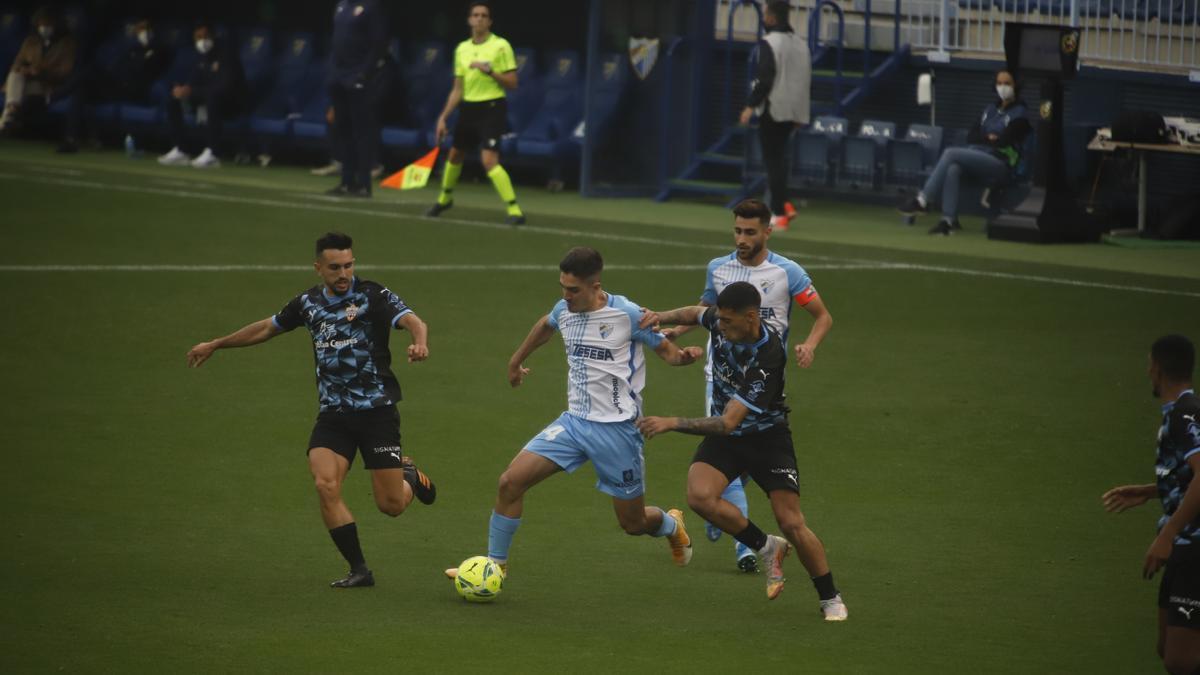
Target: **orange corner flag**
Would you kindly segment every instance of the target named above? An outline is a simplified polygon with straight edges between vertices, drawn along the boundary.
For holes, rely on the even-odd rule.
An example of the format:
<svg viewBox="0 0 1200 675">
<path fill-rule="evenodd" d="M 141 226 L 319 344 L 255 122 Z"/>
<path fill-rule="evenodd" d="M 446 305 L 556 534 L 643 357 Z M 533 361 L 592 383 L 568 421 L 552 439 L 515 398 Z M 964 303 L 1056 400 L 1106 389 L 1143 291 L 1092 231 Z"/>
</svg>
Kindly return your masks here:
<svg viewBox="0 0 1200 675">
<path fill-rule="evenodd" d="M 431 174 L 439 152 L 440 147 L 435 147 L 432 151 L 396 173 L 386 178 L 381 182 L 381 186 L 400 190 L 421 188 L 425 187 Z"/>
</svg>

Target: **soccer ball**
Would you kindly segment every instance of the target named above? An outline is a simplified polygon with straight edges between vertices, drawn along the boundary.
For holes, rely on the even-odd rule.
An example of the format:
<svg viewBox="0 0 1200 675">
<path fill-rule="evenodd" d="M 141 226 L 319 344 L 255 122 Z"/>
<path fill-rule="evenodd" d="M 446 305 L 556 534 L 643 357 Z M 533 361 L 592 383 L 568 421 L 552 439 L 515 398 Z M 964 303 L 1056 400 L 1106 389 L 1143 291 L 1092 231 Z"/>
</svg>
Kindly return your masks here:
<svg viewBox="0 0 1200 675">
<path fill-rule="evenodd" d="M 502 573 L 498 565 L 486 556 L 475 556 L 463 561 L 459 566 L 457 575 L 453 581 L 456 591 L 469 602 L 490 602 L 499 594 L 502 588 L 503 578 Z"/>
</svg>

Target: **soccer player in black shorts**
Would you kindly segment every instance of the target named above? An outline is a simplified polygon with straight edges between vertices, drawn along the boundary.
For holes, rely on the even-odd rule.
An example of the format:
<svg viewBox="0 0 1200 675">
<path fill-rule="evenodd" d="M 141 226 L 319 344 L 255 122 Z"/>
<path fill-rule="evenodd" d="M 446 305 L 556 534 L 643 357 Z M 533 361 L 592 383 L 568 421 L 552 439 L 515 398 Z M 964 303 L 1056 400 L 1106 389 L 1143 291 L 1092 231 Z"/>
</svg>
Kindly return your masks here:
<svg viewBox="0 0 1200 675">
<path fill-rule="evenodd" d="M 1158 522 L 1159 532 L 1146 553 L 1142 571 L 1144 578 L 1151 579 L 1159 569 L 1163 569 L 1158 598 L 1158 651 L 1168 672 L 1175 674 L 1200 672 L 1200 486 L 1200 481 L 1192 480 L 1200 471 L 1200 399 L 1193 390 L 1192 379 L 1195 362 L 1195 349 L 1190 340 L 1180 335 L 1168 335 L 1157 340 L 1151 348 L 1149 371 L 1153 395 L 1162 405 L 1163 419 L 1158 434 L 1156 483 L 1115 487 L 1101 497 L 1106 510 L 1117 513 L 1142 504 L 1156 496 L 1162 501 L 1163 513 Z"/>
<path fill-rule="evenodd" d="M 713 366 L 713 400 L 709 418 L 642 417 L 637 425 L 647 439 L 669 430 L 704 436 L 688 472 L 687 488 L 688 504 L 695 512 L 756 552 L 767 569 L 767 597 L 774 600 L 783 589 L 782 561 L 794 545 L 818 592 L 822 614 L 827 622 L 847 619 L 847 609 L 835 586 L 822 543 L 808 527 L 800 509 L 797 466 L 787 415 L 783 385 L 787 353 L 777 332 L 760 319 L 761 296 L 753 284 L 742 281 L 731 283 L 717 296 L 716 307 L 688 307 L 661 313 L 647 312 L 642 324 L 701 325 L 712 333 L 710 359 Z M 731 480 L 748 473 L 767 494 L 777 522 L 785 538 L 766 534 L 721 495 Z"/>
<path fill-rule="evenodd" d="M 365 468 L 371 471 L 373 491 L 378 509 L 389 516 L 400 516 L 415 498 L 428 505 L 436 499 L 436 486 L 401 451 L 397 403 L 402 399 L 399 384 L 390 367 L 392 357 L 387 343 L 392 329 L 408 329 L 413 339 L 406 352 L 410 364 L 428 358 L 427 326 L 394 292 L 377 283 L 355 277 L 351 237 L 331 232 L 317 240 L 315 268 L 322 283 L 294 297 L 279 313 L 246 326 L 230 335 L 194 346 L 187 354 L 188 366 L 199 367 L 218 349 L 254 346 L 303 325 L 311 332 L 316 365 L 320 410 L 309 440 L 308 459 L 319 497 L 322 517 L 338 550 L 350 565 L 349 575 L 330 584 L 338 588 L 374 586 L 374 580 L 361 549 L 354 519 L 342 498 L 342 485 L 357 452 L 361 452 Z"/>
</svg>

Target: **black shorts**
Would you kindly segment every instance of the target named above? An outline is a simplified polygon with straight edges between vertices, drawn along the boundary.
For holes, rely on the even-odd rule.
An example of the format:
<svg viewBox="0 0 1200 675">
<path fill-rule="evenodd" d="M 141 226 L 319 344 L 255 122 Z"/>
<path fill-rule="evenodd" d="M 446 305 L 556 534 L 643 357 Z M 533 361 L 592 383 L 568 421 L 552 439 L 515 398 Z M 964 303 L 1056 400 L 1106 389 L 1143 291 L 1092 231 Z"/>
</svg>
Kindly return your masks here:
<svg viewBox="0 0 1200 675">
<path fill-rule="evenodd" d="M 777 490 L 787 490 L 798 493 L 798 472 L 790 429 L 785 423 L 763 432 L 741 436 L 710 436 L 705 438 L 698 447 L 692 461 L 709 464 L 721 472 L 731 481 L 746 473 L 767 493 Z"/>
<path fill-rule="evenodd" d="M 1159 590 L 1158 607 L 1167 611 L 1167 626 L 1200 629 L 1200 551 L 1192 551 L 1198 544 L 1183 546 L 1176 544 L 1164 569 Z"/>
<path fill-rule="evenodd" d="M 465 153 L 480 148 L 499 151 L 501 138 L 508 130 L 506 98 L 499 98 L 494 100 L 479 102 L 465 102 L 460 105 L 458 119 L 453 132 L 453 147 Z"/>
<path fill-rule="evenodd" d="M 401 468 L 402 462 L 398 409 L 393 405 L 364 410 L 319 412 L 310 437 L 309 448 L 326 447 L 343 456 L 352 464 L 357 450 L 362 452 L 364 468 L 373 469 Z"/>
</svg>

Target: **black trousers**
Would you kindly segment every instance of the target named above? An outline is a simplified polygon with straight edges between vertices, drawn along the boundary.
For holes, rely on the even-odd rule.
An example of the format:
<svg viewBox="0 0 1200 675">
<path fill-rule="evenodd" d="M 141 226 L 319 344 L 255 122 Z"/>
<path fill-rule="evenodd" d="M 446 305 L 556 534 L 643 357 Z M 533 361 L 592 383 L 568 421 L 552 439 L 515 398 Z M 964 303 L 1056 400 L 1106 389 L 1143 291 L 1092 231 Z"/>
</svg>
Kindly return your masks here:
<svg viewBox="0 0 1200 675">
<path fill-rule="evenodd" d="M 764 112 L 759 121 L 759 132 L 762 155 L 766 171 L 770 198 L 769 208 L 775 216 L 784 213 L 784 205 L 788 199 L 788 164 L 789 140 L 796 123 L 789 121 L 777 121 L 771 118 L 769 112 Z"/>
<path fill-rule="evenodd" d="M 385 107 L 390 99 L 393 89 L 390 71 L 385 70 L 373 78 L 370 96 L 375 116 L 376 127 L 380 127 L 380 122 L 385 116 Z M 335 109 L 335 122 L 327 127 L 327 139 L 330 145 L 332 159 L 344 165 L 346 154 L 343 144 L 344 139 L 340 137 L 336 129 L 337 122 Z M 380 164 L 380 143 L 376 141 L 371 143 L 370 162 L 370 168 Z"/>
<path fill-rule="evenodd" d="M 376 110 L 376 86 L 368 81 L 360 86 L 335 82 L 329 86 L 335 117 L 333 128 L 335 144 L 342 161 L 342 185 L 351 190 L 371 190 L 370 172 L 376 155 L 379 138 L 378 117 Z"/>
<path fill-rule="evenodd" d="M 205 105 L 207 110 L 207 120 L 205 126 L 205 145 L 215 153 L 218 152 L 224 121 L 230 117 L 237 111 L 239 102 L 237 93 L 233 88 L 212 88 L 198 95 L 191 96 L 190 101 L 193 106 Z M 171 96 L 167 100 L 167 114 L 172 145 L 182 149 L 186 141 L 182 100 Z"/>
</svg>

